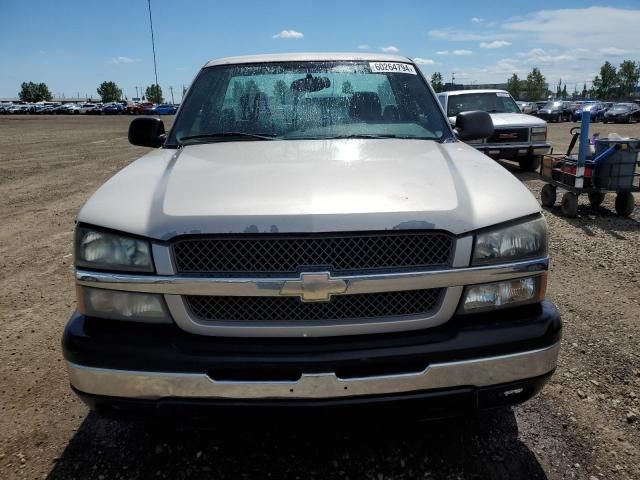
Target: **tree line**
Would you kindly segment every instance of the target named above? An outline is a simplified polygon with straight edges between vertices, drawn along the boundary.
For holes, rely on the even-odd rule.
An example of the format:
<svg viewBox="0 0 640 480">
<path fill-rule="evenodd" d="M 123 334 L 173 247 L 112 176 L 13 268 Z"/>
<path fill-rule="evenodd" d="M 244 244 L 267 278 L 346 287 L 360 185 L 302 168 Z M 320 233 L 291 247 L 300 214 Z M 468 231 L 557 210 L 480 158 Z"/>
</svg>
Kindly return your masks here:
<svg viewBox="0 0 640 480">
<path fill-rule="evenodd" d="M 533 68 L 526 78 L 522 79 L 515 73 L 507 80 L 506 90 L 516 99 L 526 99 L 530 101 L 544 100 L 552 95 L 556 98 L 569 99 L 587 98 L 591 97 L 606 100 L 625 100 L 632 96 L 640 79 L 640 62 L 624 60 L 617 69 L 608 60 L 601 66 L 599 75 L 594 78 L 590 90 L 585 82 L 581 91 L 576 89 L 570 94 L 567 90 L 567 84 L 559 80 L 554 92 L 548 88 L 546 78 L 537 67 Z M 434 72 L 431 76 L 431 84 L 436 93 L 443 91 L 445 87 L 441 72 Z"/>
<path fill-rule="evenodd" d="M 22 82 L 19 97 L 21 101 L 32 103 L 52 100 L 53 96 L 46 83 Z M 123 96 L 122 90 L 114 81 L 104 81 L 97 87 L 97 92 L 100 97 L 102 102 L 107 103 L 122 100 Z M 154 84 L 147 87 L 143 99 L 153 103 L 164 103 L 164 99 L 162 89 L 159 85 Z"/>
</svg>

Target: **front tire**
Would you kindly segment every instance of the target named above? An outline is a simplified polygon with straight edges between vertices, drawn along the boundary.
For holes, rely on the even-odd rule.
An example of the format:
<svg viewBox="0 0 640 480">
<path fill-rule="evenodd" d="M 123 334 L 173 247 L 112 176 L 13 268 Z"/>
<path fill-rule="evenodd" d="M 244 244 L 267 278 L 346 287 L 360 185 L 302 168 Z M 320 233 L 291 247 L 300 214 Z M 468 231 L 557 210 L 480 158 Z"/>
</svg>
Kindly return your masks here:
<svg viewBox="0 0 640 480">
<path fill-rule="evenodd" d="M 519 165 L 521 170 L 531 172 L 538 170 L 540 166 L 542 157 L 538 155 L 532 155 L 523 157 L 518 160 Z"/>
</svg>

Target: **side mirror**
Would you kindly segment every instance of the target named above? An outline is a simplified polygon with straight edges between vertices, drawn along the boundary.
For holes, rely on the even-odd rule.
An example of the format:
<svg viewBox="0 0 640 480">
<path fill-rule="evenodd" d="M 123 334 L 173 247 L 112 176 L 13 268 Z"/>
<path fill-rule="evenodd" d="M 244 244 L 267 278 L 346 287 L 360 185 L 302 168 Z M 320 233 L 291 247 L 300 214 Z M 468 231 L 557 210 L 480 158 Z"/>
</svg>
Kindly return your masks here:
<svg viewBox="0 0 640 480">
<path fill-rule="evenodd" d="M 154 117 L 141 117 L 133 120 L 129 126 L 128 135 L 129 142 L 134 145 L 156 148 L 160 147 L 164 143 L 165 137 L 165 128 L 162 120 Z"/>
<path fill-rule="evenodd" d="M 457 138 L 463 141 L 490 137 L 494 132 L 494 127 L 490 114 L 484 111 L 468 111 L 459 113 L 456 118 L 454 133 L 456 134 Z"/>
</svg>

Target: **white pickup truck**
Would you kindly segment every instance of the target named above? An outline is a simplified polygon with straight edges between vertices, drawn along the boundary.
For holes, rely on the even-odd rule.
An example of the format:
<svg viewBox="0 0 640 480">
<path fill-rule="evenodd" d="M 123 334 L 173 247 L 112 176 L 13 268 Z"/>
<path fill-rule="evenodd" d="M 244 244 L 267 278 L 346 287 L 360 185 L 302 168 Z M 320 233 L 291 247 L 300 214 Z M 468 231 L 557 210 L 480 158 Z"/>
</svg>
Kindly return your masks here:
<svg viewBox="0 0 640 480">
<path fill-rule="evenodd" d="M 547 123 L 543 120 L 534 116 L 522 113 L 519 106 L 507 91 L 501 90 L 459 90 L 439 93 L 438 97 L 450 121 L 454 123 L 457 115 L 461 112 L 479 110 L 488 112 L 491 116 L 494 126 L 494 134 L 484 139 L 475 139 L 469 143 L 477 149 L 494 159 L 508 159 L 518 161 L 521 169 L 527 171 L 533 171 L 539 168 L 542 155 L 548 153 L 550 146 L 547 141 Z"/>
<path fill-rule="evenodd" d="M 89 406 L 106 415 L 173 415 L 207 411 L 220 418 L 246 417 L 250 410 L 266 416 L 312 410 L 380 415 L 380 411 L 439 416 L 522 402 L 539 391 L 555 370 L 562 328 L 558 310 L 545 299 L 548 265 L 546 224 L 537 201 L 513 175 L 459 139 L 490 137 L 494 128 L 487 112 L 460 112 L 452 129 L 425 77 L 410 59 L 389 55 L 313 53 L 226 58 L 206 63 L 195 79 L 168 134 L 160 118 L 140 117 L 130 123 L 129 142 L 154 149 L 113 176 L 88 200 L 77 217 L 75 241 L 75 276 L 78 303 L 63 335 L 63 351 L 73 389 Z"/>
</svg>

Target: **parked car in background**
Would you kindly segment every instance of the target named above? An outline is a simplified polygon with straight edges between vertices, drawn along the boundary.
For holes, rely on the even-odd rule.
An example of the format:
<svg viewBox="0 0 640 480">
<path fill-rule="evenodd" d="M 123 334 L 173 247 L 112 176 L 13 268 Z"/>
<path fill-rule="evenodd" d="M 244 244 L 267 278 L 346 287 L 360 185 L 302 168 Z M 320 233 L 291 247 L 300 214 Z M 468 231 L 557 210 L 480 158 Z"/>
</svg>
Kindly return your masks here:
<svg viewBox="0 0 640 480">
<path fill-rule="evenodd" d="M 102 113 L 106 115 L 109 115 L 120 114 L 124 113 L 125 108 L 124 107 L 121 103 L 115 102 L 111 102 L 113 103 L 106 104 L 102 109 Z"/>
<path fill-rule="evenodd" d="M 104 106 L 104 104 L 100 103 L 96 103 L 94 108 L 92 108 L 88 109 L 86 113 L 90 115 L 100 115 L 102 114 L 102 110 Z"/>
<path fill-rule="evenodd" d="M 611 122 L 614 123 L 635 123 L 640 121 L 640 105 L 633 103 L 616 103 L 604 115 L 603 123 Z"/>
<path fill-rule="evenodd" d="M 548 100 L 543 100 L 545 101 L 538 101 L 534 102 L 539 110 L 545 106 L 548 102 Z"/>
<path fill-rule="evenodd" d="M 93 103 L 85 103 L 80 106 L 80 113 L 82 114 L 86 114 L 97 107 L 97 105 Z"/>
<path fill-rule="evenodd" d="M 570 121 L 572 117 L 571 101 L 555 100 L 549 102 L 542 108 L 538 110 L 537 116 L 549 122 L 555 121 L 556 122 Z"/>
<path fill-rule="evenodd" d="M 28 105 L 24 105 L 16 104 L 18 105 L 13 105 L 7 109 L 7 113 L 16 115 L 17 114 L 27 114 L 28 112 L 29 107 Z"/>
<path fill-rule="evenodd" d="M 76 115 L 81 113 L 81 106 L 77 104 L 69 104 L 66 109 L 65 112 L 67 114 L 72 114 Z"/>
<path fill-rule="evenodd" d="M 603 102 L 603 106 L 605 111 L 605 113 L 610 109 L 617 103 L 614 102 Z"/>
<path fill-rule="evenodd" d="M 520 168 L 526 171 L 533 171 L 537 169 L 541 161 L 542 155 L 548 153 L 550 146 L 547 140 L 547 123 L 543 120 L 534 116 L 521 113 L 520 109 L 509 93 L 503 90 L 461 90 L 439 93 L 438 97 L 451 123 L 455 123 L 457 115 L 462 112 L 479 110 L 488 112 L 491 116 L 494 126 L 494 133 L 487 139 L 477 139 L 467 142 L 472 146 L 495 159 L 509 159 L 518 161 Z"/>
<path fill-rule="evenodd" d="M 521 112 L 527 114 L 536 114 L 538 111 L 538 107 L 536 103 L 532 102 L 518 101 L 517 103 L 520 108 Z"/>
<path fill-rule="evenodd" d="M 145 111 L 152 108 L 156 105 L 150 102 L 139 102 L 141 103 L 134 104 L 128 107 L 126 111 L 128 113 L 132 115 L 136 114 L 138 115 L 148 113 Z"/>
<path fill-rule="evenodd" d="M 590 121 L 595 122 L 599 121 L 603 119 L 605 114 L 604 105 L 600 102 L 584 102 L 579 108 L 574 111 L 573 116 L 573 121 L 578 122 L 582 119 L 582 113 L 585 111 L 589 112 L 590 116 Z"/>
<path fill-rule="evenodd" d="M 172 115 L 176 113 L 177 111 L 177 107 L 171 104 L 160 104 L 155 107 L 150 109 L 147 113 L 159 115 Z"/>
</svg>

